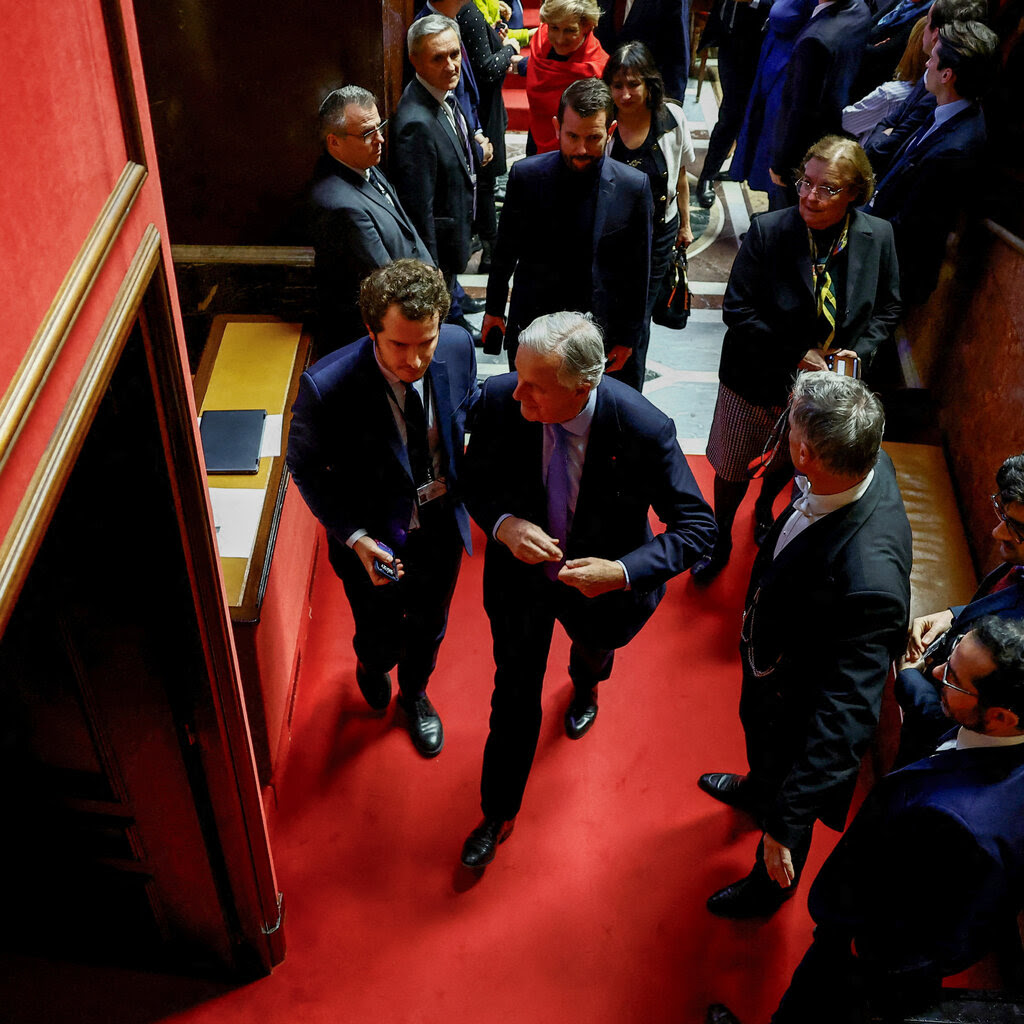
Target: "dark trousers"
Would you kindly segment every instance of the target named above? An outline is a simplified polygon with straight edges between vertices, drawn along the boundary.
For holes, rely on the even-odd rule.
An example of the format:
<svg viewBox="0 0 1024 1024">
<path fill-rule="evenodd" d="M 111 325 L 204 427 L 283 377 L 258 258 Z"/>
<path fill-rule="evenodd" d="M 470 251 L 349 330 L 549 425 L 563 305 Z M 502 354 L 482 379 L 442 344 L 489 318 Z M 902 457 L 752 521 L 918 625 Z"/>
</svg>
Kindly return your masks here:
<svg viewBox="0 0 1024 1024">
<path fill-rule="evenodd" d="M 536 750 L 542 717 L 542 688 L 555 620 L 561 622 L 572 642 L 568 672 L 577 691 L 585 693 L 610 676 L 614 652 L 595 643 L 581 595 L 564 584 L 548 580 L 539 565 L 529 570 L 524 590 L 489 585 L 485 575 L 485 607 L 491 622 L 496 672 L 491 707 L 489 736 L 485 747 L 481 787 L 482 809 L 485 817 L 508 821 L 518 814 Z"/>
<path fill-rule="evenodd" d="M 722 99 L 716 124 L 709 139 L 707 151 L 701 175 L 701 179 L 711 179 L 719 172 L 738 136 L 744 117 L 750 93 L 756 74 L 762 38 L 760 31 L 731 31 L 718 42 L 718 71 L 722 92 Z"/>
<path fill-rule="evenodd" d="M 650 339 L 651 317 L 661 284 L 667 270 L 671 253 L 680 222 L 678 216 L 669 223 L 656 224 L 653 229 L 651 263 L 651 268 L 648 286 L 648 295 L 644 321 L 639 341 L 628 360 L 621 370 L 608 374 L 638 390 L 642 391 L 645 379 L 647 355 Z"/>
<path fill-rule="evenodd" d="M 415 697 L 424 691 L 436 663 L 437 653 L 446 631 L 448 612 L 460 566 L 463 546 L 454 515 L 450 508 L 441 507 L 422 516 L 426 525 L 409 533 L 405 543 L 394 551 L 404 566 L 404 575 L 399 582 L 378 587 L 373 585 L 355 553 L 345 545 L 332 542 L 329 548 L 331 565 L 342 581 L 356 622 L 353 646 L 357 657 L 370 672 L 384 672 L 398 666 L 398 686 L 405 697 Z"/>
<path fill-rule="evenodd" d="M 903 1021 L 906 1016 L 935 1002 L 940 995 L 941 977 L 927 972 L 888 975 L 884 970 L 865 963 L 851 949 L 852 935 L 819 925 L 815 930 L 812 944 L 795 970 L 789 986 L 771 1020 L 771 1024 L 819 1024 L 824 1020 L 837 1024 L 865 1024 L 879 1013 L 883 1021 Z"/>
</svg>

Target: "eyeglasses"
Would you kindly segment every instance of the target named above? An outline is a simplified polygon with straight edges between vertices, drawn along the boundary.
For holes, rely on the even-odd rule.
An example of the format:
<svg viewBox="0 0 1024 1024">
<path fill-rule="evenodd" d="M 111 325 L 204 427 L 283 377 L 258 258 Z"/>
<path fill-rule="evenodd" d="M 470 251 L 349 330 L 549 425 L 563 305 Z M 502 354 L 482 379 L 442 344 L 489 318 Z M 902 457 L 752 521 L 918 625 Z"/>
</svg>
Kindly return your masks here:
<svg viewBox="0 0 1024 1024">
<path fill-rule="evenodd" d="M 1019 544 L 1024 543 L 1024 524 L 1007 515 L 1001 499 L 999 495 L 993 494 L 991 498 L 995 512 L 998 517 L 1006 526 L 1008 531 L 1015 542 Z"/>
<path fill-rule="evenodd" d="M 980 700 L 980 695 L 976 692 L 969 691 L 953 683 L 948 681 L 947 676 L 950 670 L 950 665 L 953 653 L 966 634 L 962 634 L 955 640 L 950 648 L 947 659 L 942 671 L 941 680 L 941 685 L 960 693 Z"/>
<path fill-rule="evenodd" d="M 361 133 L 347 133 L 349 132 L 337 133 L 347 137 L 359 138 L 364 142 L 370 141 L 375 135 L 379 134 L 383 135 L 383 131 L 391 119 L 386 119 L 375 126 Z"/>
<path fill-rule="evenodd" d="M 847 186 L 834 187 L 825 185 L 815 185 L 805 178 L 801 178 L 796 181 L 796 187 L 800 196 L 805 197 L 815 195 L 819 198 L 825 200 L 834 198 L 846 189 Z"/>
</svg>

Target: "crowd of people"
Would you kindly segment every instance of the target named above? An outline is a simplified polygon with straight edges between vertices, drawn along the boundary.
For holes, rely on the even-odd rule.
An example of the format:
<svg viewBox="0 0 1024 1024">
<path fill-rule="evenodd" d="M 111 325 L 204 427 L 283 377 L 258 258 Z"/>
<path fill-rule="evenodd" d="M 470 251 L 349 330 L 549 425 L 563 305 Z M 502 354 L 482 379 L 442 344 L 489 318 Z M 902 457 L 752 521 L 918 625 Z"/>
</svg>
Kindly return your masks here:
<svg viewBox="0 0 1024 1024">
<path fill-rule="evenodd" d="M 318 361 L 302 375 L 286 456 L 296 486 L 327 532 L 329 557 L 353 611 L 357 686 L 372 709 L 388 708 L 396 670 L 399 706 L 419 754 L 435 758 L 445 745 L 442 719 L 427 693 L 465 552 L 472 554 L 471 519 L 484 534 L 484 606 L 492 631 L 495 677 L 481 783 L 482 820 L 464 841 L 461 864 L 480 872 L 512 833 L 536 753 L 548 652 L 556 620 L 571 640 L 566 736 L 577 741 L 596 723 L 598 686 L 611 676 L 615 654 L 646 625 L 672 578 L 687 571 L 708 587 L 731 556 L 733 521 L 752 477 L 764 472 L 754 516 L 757 545 L 739 640 L 747 772 L 709 771 L 697 783 L 708 795 L 753 817 L 762 833 L 750 874 L 708 897 L 708 910 L 723 917 L 768 916 L 795 892 L 817 821 L 843 831 L 861 759 L 874 735 L 890 665 L 905 716 L 896 771 L 876 785 L 808 893 L 816 935 L 772 1021 L 850 1020 L 934 997 L 937 985 L 990 950 L 1024 898 L 1024 455 L 1009 457 L 997 475 L 995 535 L 1005 560 L 968 605 L 910 621 L 911 531 L 892 464 L 881 448 L 884 408 L 860 372 L 891 337 L 906 304 L 928 300 L 957 207 L 949 184 L 962 180 L 986 141 L 980 100 L 997 67 L 997 41 L 980 0 L 823 0 L 717 0 L 704 43 L 718 45 L 723 107 L 696 184 L 696 202 L 709 207 L 732 144 L 731 175 L 769 192 L 769 212 L 754 217 L 734 262 L 723 304 L 725 335 L 708 457 L 715 472 L 712 510 L 693 477 L 671 421 L 643 396 L 653 299 L 673 251 L 692 242 L 688 172 L 697 161 L 681 103 L 689 60 L 686 7 L 677 0 L 544 0 L 536 31 L 504 0 L 429 0 L 408 28 L 409 81 L 389 122 L 390 180 L 380 168 L 385 127 L 374 95 L 352 84 L 331 92 L 319 107 L 323 151 L 308 198 L 319 294 Z M 523 74 L 530 105 L 529 155 L 507 168 L 502 81 Z M 459 289 L 476 232 L 490 276 L 483 301 Z M 477 382 L 476 347 L 507 352 L 509 372 Z M 731 1010 L 716 1003 L 707 1020 L 735 1023 Z M 777 517 L 774 500 L 789 485 L 793 496 Z M 508 170 L 499 218 L 495 192 Z M 484 312 L 480 332 L 465 313 Z"/>
</svg>

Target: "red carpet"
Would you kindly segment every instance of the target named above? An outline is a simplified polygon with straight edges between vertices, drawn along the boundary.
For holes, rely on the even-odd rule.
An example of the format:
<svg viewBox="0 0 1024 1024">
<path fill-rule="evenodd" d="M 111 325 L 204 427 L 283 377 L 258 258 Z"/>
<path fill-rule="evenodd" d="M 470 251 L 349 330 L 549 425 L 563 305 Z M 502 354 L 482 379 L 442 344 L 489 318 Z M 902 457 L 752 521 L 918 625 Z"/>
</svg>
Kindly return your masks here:
<svg viewBox="0 0 1024 1024">
<path fill-rule="evenodd" d="M 744 769 L 743 742 L 736 711 L 739 683 L 736 647 L 742 597 L 754 552 L 748 499 L 737 525 L 733 561 L 711 588 L 699 592 L 687 577 L 674 581 L 653 620 L 618 658 L 612 678 L 601 687 L 599 721 L 581 742 L 566 739 L 561 720 L 568 697 L 567 643 L 559 631 L 550 661 L 540 748 L 516 831 L 477 883 L 457 865 L 463 839 L 479 820 L 478 785 L 492 677 L 488 625 L 481 606 L 482 537 L 477 556 L 464 564 L 448 635 L 430 691 L 446 725 L 447 747 L 436 761 L 422 761 L 393 717 L 373 718 L 355 686 L 350 619 L 340 584 L 325 565 L 316 581 L 310 641 L 304 653 L 292 741 L 271 819 L 278 878 L 286 900 L 287 957 L 271 977 L 234 990 L 207 982 L 61 965 L 59 986 L 51 968 L 18 973 L 16 990 L 1 977 L 5 1021 L 143 1022 L 169 1020 L 195 1024 L 384 1022 L 388 1024 L 561 1024 L 700 1024 L 708 1001 L 727 1001 L 745 1024 L 766 1022 L 810 938 L 804 890 L 768 922 L 736 923 L 713 918 L 703 907 L 709 893 L 749 870 L 757 838 L 747 819 L 704 796 L 694 784 L 702 770 Z M 806 875 L 811 878 L 837 837 L 819 826 Z M 704 458 L 691 460 L 706 495 L 712 475 Z"/>
<path fill-rule="evenodd" d="M 753 553 L 749 519 L 741 520 L 733 562 L 714 586 L 700 593 L 687 578 L 676 581 L 640 638 L 618 656 L 613 678 L 600 689 L 600 716 L 592 732 L 576 744 L 564 736 L 561 719 L 568 698 L 567 643 L 559 632 L 550 662 L 541 744 L 517 830 L 476 885 L 457 865 L 462 840 L 479 821 L 478 786 L 492 676 L 488 628 L 481 604 L 481 554 L 464 564 L 449 632 L 430 691 L 446 725 L 446 749 L 435 762 L 422 761 L 392 717 L 372 718 L 355 687 L 349 617 L 340 585 L 329 572 L 320 573 L 314 597 L 315 616 L 303 663 L 293 737 L 273 828 L 278 875 L 287 901 L 288 958 L 273 976 L 172 1018 L 196 1023 L 242 1021 L 363 1022 L 698 1022 L 708 1001 L 727 1000 L 746 1023 L 761 1020 L 773 1007 L 810 935 L 804 900 L 798 896 L 769 923 L 730 923 L 711 917 L 702 906 L 709 892 L 748 871 L 757 837 L 743 818 L 699 793 L 694 782 L 702 770 L 744 768 L 742 737 L 736 716 L 739 676 L 735 651 L 741 599 Z M 814 871 L 834 837 L 823 829 L 809 867 Z M 707 494 L 711 474 L 703 459 L 693 460 Z"/>
</svg>

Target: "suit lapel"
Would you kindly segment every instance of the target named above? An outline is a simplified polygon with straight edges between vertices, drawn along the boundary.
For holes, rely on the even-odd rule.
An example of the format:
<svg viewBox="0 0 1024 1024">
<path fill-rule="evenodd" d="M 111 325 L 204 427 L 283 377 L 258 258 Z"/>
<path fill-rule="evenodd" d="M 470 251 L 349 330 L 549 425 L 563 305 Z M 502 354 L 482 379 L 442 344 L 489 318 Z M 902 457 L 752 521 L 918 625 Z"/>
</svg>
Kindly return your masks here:
<svg viewBox="0 0 1024 1024">
<path fill-rule="evenodd" d="M 468 181 L 471 180 L 470 172 L 467 162 L 467 154 L 442 104 L 437 104 L 435 100 L 436 111 L 435 117 L 440 124 L 443 131 L 454 148 L 459 160 L 459 164 Z M 434 97 L 429 97 L 432 101 Z"/>
<path fill-rule="evenodd" d="M 869 272 L 873 274 L 877 267 L 876 258 L 873 253 L 870 244 L 873 233 L 866 220 L 855 211 L 851 211 L 851 219 L 847 245 L 845 310 L 839 311 L 839 326 L 846 326 L 848 311 L 857 307 L 856 297 L 862 294 L 864 278 Z"/>
<path fill-rule="evenodd" d="M 616 459 L 617 439 L 623 435 L 618 424 L 618 411 L 613 397 L 608 389 L 598 387 L 596 405 L 590 429 L 570 536 L 577 531 L 578 524 L 586 522 L 600 516 L 602 505 L 615 496 L 617 489 L 615 480 L 611 478 Z"/>
<path fill-rule="evenodd" d="M 443 451 L 444 472 L 449 474 L 449 468 L 453 463 L 449 446 L 449 431 L 452 418 L 452 406 L 448 373 L 445 363 L 435 357 L 431 362 L 427 372 L 435 405 L 437 434 Z"/>
<path fill-rule="evenodd" d="M 613 199 L 616 189 L 616 185 L 613 175 L 614 169 L 611 158 L 606 154 L 603 158 L 598 198 L 594 217 L 593 250 L 596 255 L 598 242 L 602 235 L 608 210 L 612 208 Z"/>
</svg>

